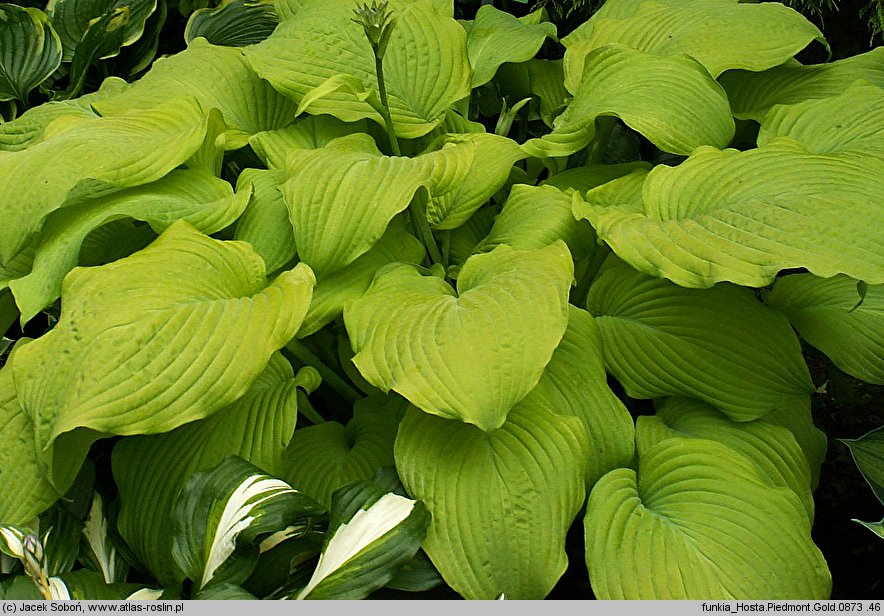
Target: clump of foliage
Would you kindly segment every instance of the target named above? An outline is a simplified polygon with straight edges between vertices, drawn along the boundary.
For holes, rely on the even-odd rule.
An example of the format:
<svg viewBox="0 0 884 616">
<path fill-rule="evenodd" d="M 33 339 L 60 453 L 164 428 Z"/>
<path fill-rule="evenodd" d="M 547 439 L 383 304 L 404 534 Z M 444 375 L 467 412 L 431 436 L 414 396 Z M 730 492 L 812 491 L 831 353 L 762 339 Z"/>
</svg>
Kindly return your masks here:
<svg viewBox="0 0 884 616">
<path fill-rule="evenodd" d="M 48 331 L 18 339 L 0 373 L 2 592 L 5 597 L 363 598 L 384 587 L 419 593 L 445 583 L 466 598 L 543 598 L 566 570 L 565 534 L 582 515 L 590 582 L 597 598 L 826 598 L 832 586 L 826 561 L 811 539 L 816 481 L 827 443 L 809 417 L 813 385 L 801 353 L 799 335 L 851 376 L 884 385 L 884 185 L 884 48 L 828 64 L 802 65 L 792 58 L 810 45 L 826 45 L 819 30 L 791 8 L 726 0 L 611 0 L 561 42 L 563 59 L 537 59 L 538 50 L 557 32 L 541 10 L 519 18 L 485 5 L 469 22 L 453 19 L 453 7 L 427 0 L 355 7 L 350 0 L 279 0 L 273 34 L 246 47 L 215 45 L 199 36 L 130 85 L 110 77 L 95 94 L 36 106 L 0 129 L 0 324 L 52 315 Z M 635 417 L 623 400 L 651 399 L 656 412 Z M 860 448 L 878 454 L 881 440 L 871 437 Z"/>
<path fill-rule="evenodd" d="M 156 58 L 162 40 L 167 43 L 170 36 L 189 42 L 200 36 L 215 44 L 241 46 L 259 42 L 271 33 L 278 22 L 272 3 L 266 0 L 224 0 L 211 6 L 205 2 L 172 2 L 175 12 L 170 20 L 167 0 L 122 0 L 115 2 L 100 0 L 51 0 L 37 5 L 0 4 L 0 75 L 0 104 L 0 119 L 12 119 L 35 103 L 73 99 L 83 92 L 94 92 L 98 83 L 109 76 L 131 79 L 144 72 Z M 176 14 L 187 18 L 182 32 L 177 23 Z"/>
</svg>

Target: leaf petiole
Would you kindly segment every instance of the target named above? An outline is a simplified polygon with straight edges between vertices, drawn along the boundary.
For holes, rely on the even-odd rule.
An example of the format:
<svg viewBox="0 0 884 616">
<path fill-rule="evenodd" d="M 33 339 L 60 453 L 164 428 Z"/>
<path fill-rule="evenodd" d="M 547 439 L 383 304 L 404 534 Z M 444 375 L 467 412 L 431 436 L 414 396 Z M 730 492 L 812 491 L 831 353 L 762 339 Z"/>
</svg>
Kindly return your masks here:
<svg viewBox="0 0 884 616">
<path fill-rule="evenodd" d="M 323 382 L 327 383 L 331 388 L 345 399 L 351 402 L 359 400 L 364 397 L 352 387 L 334 370 L 326 364 L 317 356 L 307 348 L 307 346 L 297 339 L 293 339 L 285 345 L 285 349 L 289 351 L 295 358 L 305 365 L 315 368 L 319 373 L 322 378 Z"/>
</svg>

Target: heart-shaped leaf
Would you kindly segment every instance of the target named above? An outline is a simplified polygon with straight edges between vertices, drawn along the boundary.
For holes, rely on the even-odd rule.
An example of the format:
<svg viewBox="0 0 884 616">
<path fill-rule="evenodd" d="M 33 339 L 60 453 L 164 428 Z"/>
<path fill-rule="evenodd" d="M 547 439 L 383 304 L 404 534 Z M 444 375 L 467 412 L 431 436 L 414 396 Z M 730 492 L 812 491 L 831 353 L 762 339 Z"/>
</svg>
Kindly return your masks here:
<svg viewBox="0 0 884 616">
<path fill-rule="evenodd" d="M 286 468 L 282 476 L 286 481 L 324 506 L 331 507 L 333 492 L 350 482 L 372 478 L 378 469 L 393 465 L 393 445 L 399 424 L 400 417 L 407 402 L 397 396 L 393 397 L 381 396 L 359 400 L 355 405 L 353 417 L 345 426 L 337 422 L 328 421 L 312 426 L 301 428 L 296 431 L 286 452 Z"/>
<path fill-rule="evenodd" d="M 0 101 L 15 99 L 26 102 L 30 91 L 48 78 L 59 66 L 62 60 L 62 48 L 60 39 L 43 12 L 36 8 L 18 6 L 14 4 L 3 4 L 0 8 Z"/>
<path fill-rule="evenodd" d="M 793 138 L 809 151 L 815 154 L 841 154 L 852 153 L 861 158 L 868 156 L 884 159 L 884 89 L 865 81 L 857 81 L 842 93 L 828 98 L 814 99 L 790 105 L 777 105 L 767 113 L 762 121 L 758 137 L 759 148 L 779 137 L 784 136 Z"/>
<path fill-rule="evenodd" d="M 331 116 L 308 116 L 303 117 L 287 127 L 258 133 L 249 138 L 249 144 L 261 160 L 271 169 L 285 170 L 288 153 L 292 149 L 305 150 L 318 149 L 326 146 L 335 139 L 356 133 L 368 132 L 368 125 L 365 121 L 349 123 L 341 121 Z"/>
<path fill-rule="evenodd" d="M 579 84 L 573 91 L 574 97 L 566 110 L 554 120 L 553 131 L 545 136 L 527 141 L 522 148 L 530 155 L 537 157 L 558 157 L 573 154 L 589 144 L 595 136 L 595 120 L 601 116 L 615 116 L 666 152 L 685 154 L 702 145 L 727 146 L 734 134 L 734 124 L 727 98 L 722 88 L 695 59 L 683 55 L 659 56 L 617 45 L 611 45 L 592 51 L 588 56 Z"/>
<path fill-rule="evenodd" d="M 843 93 L 856 80 L 866 80 L 880 87 L 884 87 L 884 47 L 878 47 L 870 51 L 830 63 L 809 65 L 791 62 L 760 72 L 752 70 L 732 70 L 721 75 L 720 82 L 727 92 L 735 116 L 739 118 L 761 120 L 770 108 L 779 104 L 789 105 L 812 99 L 833 97 Z"/>
<path fill-rule="evenodd" d="M 305 314 L 315 279 L 307 266 L 299 265 L 267 285 L 262 260 L 244 243 L 218 241 L 201 234 L 185 222 L 175 223 L 147 248 L 125 259 L 100 267 L 75 269 L 64 280 L 62 312 L 58 326 L 21 350 L 13 366 L 14 380 L 24 409 L 34 422 L 38 449 L 47 450 L 59 435 L 82 427 L 122 435 L 163 432 L 211 414 L 242 396 L 268 363 L 270 356 L 295 334 Z M 52 372 L 43 369 L 48 361 L 54 365 Z"/>
<path fill-rule="evenodd" d="M 516 161 L 523 159 L 525 155 L 515 141 L 494 134 L 472 133 L 449 138 L 449 147 L 466 146 L 472 150 L 472 162 L 466 175 L 459 181 L 449 187 L 431 188 L 432 197 L 427 206 L 427 218 L 433 227 L 440 230 L 450 230 L 463 224 L 499 189 L 505 184 Z"/>
<path fill-rule="evenodd" d="M 643 3 L 632 0 L 609 0 L 591 18 L 563 39 L 568 51 L 566 55 L 566 73 L 571 63 L 581 69 L 585 56 L 591 51 L 610 44 L 618 44 L 659 55 L 686 54 L 697 59 L 714 78 L 727 69 L 745 69 L 751 71 L 762 71 L 782 64 L 815 40 L 826 44 L 821 32 L 799 13 L 778 3 L 744 3 L 737 0 L 657 0 Z M 573 74 L 579 75 L 583 70 L 574 70 Z"/>
<path fill-rule="evenodd" d="M 604 363 L 601 332 L 590 313 L 570 305 L 567 329 L 537 385 L 523 400 L 522 405 L 555 409 L 557 413 L 577 417 L 583 422 L 588 438 L 590 451 L 587 461 L 586 483 L 588 490 L 602 475 L 615 468 L 630 466 L 633 457 L 635 431 L 632 417 L 624 405 L 608 386 Z"/>
<path fill-rule="evenodd" d="M 877 178 L 884 173 L 884 157 L 846 153 L 839 155 L 813 155 L 789 138 L 783 137 L 763 147 L 743 152 L 702 147 L 676 168 L 660 165 L 647 174 L 640 192 L 626 201 L 618 179 L 575 199 L 574 212 L 577 217 L 590 219 L 598 234 L 625 262 L 650 275 L 665 277 L 682 286 L 706 288 L 724 280 L 753 288 L 768 285 L 781 269 L 804 267 L 823 278 L 842 273 L 875 284 L 884 282 L 884 260 L 879 229 L 884 228 L 884 213 L 879 205 L 884 197 L 884 185 Z M 628 176 L 621 182 L 631 182 L 636 178 Z"/>
<path fill-rule="evenodd" d="M 230 131 L 227 136 L 227 150 L 245 145 L 250 136 L 260 132 L 285 127 L 295 118 L 295 104 L 277 92 L 253 72 L 240 49 L 213 45 L 201 38 L 192 42 L 185 51 L 156 61 L 147 74 L 118 96 L 100 101 L 94 106 L 101 115 L 118 115 L 130 113 L 136 109 L 147 109 L 155 107 L 175 96 L 193 96 L 207 113 L 212 108 L 219 109 Z"/>
<path fill-rule="evenodd" d="M 748 422 L 733 422 L 716 409 L 702 402 L 688 398 L 667 398 L 655 416 L 644 416 L 637 419 L 637 447 L 641 456 L 662 440 L 672 437 L 691 437 L 717 441 L 738 452 L 753 463 L 773 485 L 789 487 L 800 498 L 811 521 L 814 513 L 814 504 L 811 489 L 810 465 L 797 441 L 789 430 L 763 418 Z"/>
<path fill-rule="evenodd" d="M 573 265 L 565 244 L 558 242 L 543 249 L 520 251 L 502 245 L 491 252 L 470 257 L 459 274 L 457 294 L 442 278 L 423 276 L 411 265 L 392 265 L 377 277 L 365 295 L 345 308 L 344 319 L 355 354 L 353 362 L 368 382 L 384 391 L 394 390 L 426 412 L 471 423 L 488 432 L 502 426 L 510 409 L 535 386 L 564 333 L 568 318 L 568 289 L 573 277 Z"/>
<path fill-rule="evenodd" d="M 442 121 L 448 108 L 456 102 L 469 96 L 471 73 L 466 50 L 466 33 L 451 16 L 452 8 L 429 0 L 419 0 L 412 2 L 393 2 L 392 7 L 395 22 L 383 60 L 383 73 L 396 135 L 403 138 L 415 138 L 425 135 Z M 354 78 L 366 91 L 377 92 L 377 82 L 373 52 L 361 26 L 353 22 L 353 3 L 327 0 L 313 0 L 299 3 L 295 14 L 284 20 L 267 40 L 246 50 L 246 56 L 257 73 L 271 83 L 276 89 L 300 103 L 307 94 L 331 78 L 341 75 Z M 340 89 L 314 102 L 309 108 L 312 115 L 328 114 L 348 122 L 369 118 L 383 125 L 382 117 L 365 99 L 354 94 L 353 89 Z M 426 60 L 415 64 L 415 54 Z"/>
<path fill-rule="evenodd" d="M 785 315 L 806 341 L 821 350 L 842 370 L 867 382 L 884 385 L 884 285 L 868 285 L 863 295 L 858 294 L 856 280 L 843 276 L 819 278 L 810 274 L 798 274 L 779 278 L 767 300 L 768 304 Z"/>
<path fill-rule="evenodd" d="M 21 312 L 21 322 L 26 322 L 59 297 L 64 276 L 76 266 L 82 243 L 90 232 L 108 222 L 125 216 L 146 221 L 159 233 L 177 220 L 185 220 L 204 233 L 209 234 L 219 231 L 233 222 L 245 208 L 250 196 L 248 190 L 235 194 L 228 183 L 202 171 L 176 170 L 156 182 L 78 203 L 73 203 L 51 213 L 42 227 L 31 272 L 26 276 L 13 280 L 9 284 Z"/>
<path fill-rule="evenodd" d="M 287 205 L 300 258 L 322 277 L 342 268 L 370 249 L 380 238 L 395 215 L 406 209 L 420 187 L 426 187 L 432 196 L 448 193 L 467 178 L 476 156 L 476 146 L 469 140 L 461 140 L 437 151 L 413 158 L 383 156 L 371 137 L 364 134 L 356 134 L 335 141 L 327 147 L 314 150 L 291 150 L 288 164 L 287 179 L 281 189 Z"/>
<path fill-rule="evenodd" d="M 756 419 L 775 409 L 801 404 L 814 389 L 795 334 L 783 316 L 759 303 L 748 289 L 722 284 L 706 290 L 688 289 L 637 272 L 621 262 L 610 260 L 589 290 L 587 308 L 602 331 L 607 369 L 622 383 L 628 395 L 637 398 L 651 398 L 670 395 L 684 395 L 700 399 L 720 409 L 731 419 L 741 421 Z"/>
<path fill-rule="evenodd" d="M 593 591 L 599 599 L 828 599 L 832 582 L 824 557 L 810 539 L 810 521 L 799 498 L 789 488 L 772 486 L 749 460 L 723 444 L 698 438 L 668 438 L 640 455 L 637 471 L 625 468 L 611 471 L 596 484 L 588 500 L 585 521 L 586 560 Z"/>
<path fill-rule="evenodd" d="M 524 401 L 510 411 L 506 422 L 498 429 L 487 433 L 471 425 L 430 415 L 411 407 L 405 414 L 395 444 L 396 467 L 408 493 L 424 502 L 433 517 L 423 547 L 447 583 L 467 599 L 495 599 L 503 593 L 509 599 L 541 599 L 548 594 L 569 564 L 564 548 L 565 535 L 584 500 L 587 462 L 591 454 L 585 428 L 578 418 L 556 414 L 551 407 Z"/>
<path fill-rule="evenodd" d="M 490 232 L 475 248 L 476 252 L 486 251 L 503 244 L 519 249 L 541 248 L 562 239 L 566 244 L 576 262 L 594 252 L 596 241 L 594 230 L 586 222 L 575 219 L 571 211 L 572 196 L 553 186 L 533 186 L 517 184 L 512 187 L 502 210 L 495 220 Z"/>
<path fill-rule="evenodd" d="M 539 10 L 520 19 L 489 4 L 480 7 L 468 29 L 467 48 L 469 59 L 473 72 L 471 87 L 476 88 L 490 81 L 503 63 L 519 63 L 531 60 L 537 53 L 547 37 L 556 37 L 556 26 L 549 22 L 541 21 Z"/>
<path fill-rule="evenodd" d="M 97 196 L 120 189 L 152 182 L 162 178 L 189 158 L 202 144 L 206 129 L 203 111 L 194 99 L 173 99 L 150 110 L 123 117 L 83 119 L 75 126 L 30 148 L 0 156 L 0 216 L 5 222 L 0 228 L 0 265 L 5 265 L 21 250 L 49 213 L 61 207 L 73 192 L 79 197 Z"/>
</svg>

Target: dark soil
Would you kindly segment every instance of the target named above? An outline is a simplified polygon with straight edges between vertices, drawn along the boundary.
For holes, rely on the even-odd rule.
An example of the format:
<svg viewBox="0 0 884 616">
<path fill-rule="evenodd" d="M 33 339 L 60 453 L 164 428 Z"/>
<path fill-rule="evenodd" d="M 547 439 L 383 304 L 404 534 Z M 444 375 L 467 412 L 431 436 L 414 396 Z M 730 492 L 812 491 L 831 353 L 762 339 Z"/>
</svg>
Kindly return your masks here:
<svg viewBox="0 0 884 616">
<path fill-rule="evenodd" d="M 884 542 L 867 529 L 850 520 L 879 521 L 884 515 L 884 505 L 878 501 L 858 470 L 846 446 L 834 439 L 841 438 L 857 438 L 884 424 L 884 387 L 867 384 L 850 377 L 839 370 L 820 352 L 809 348 L 805 354 L 815 385 L 827 382 L 825 393 L 813 396 L 813 417 L 815 424 L 829 436 L 829 448 L 821 471 L 819 485 L 815 494 L 816 514 L 812 537 L 826 558 L 833 577 L 832 599 L 884 599 Z"/>
</svg>

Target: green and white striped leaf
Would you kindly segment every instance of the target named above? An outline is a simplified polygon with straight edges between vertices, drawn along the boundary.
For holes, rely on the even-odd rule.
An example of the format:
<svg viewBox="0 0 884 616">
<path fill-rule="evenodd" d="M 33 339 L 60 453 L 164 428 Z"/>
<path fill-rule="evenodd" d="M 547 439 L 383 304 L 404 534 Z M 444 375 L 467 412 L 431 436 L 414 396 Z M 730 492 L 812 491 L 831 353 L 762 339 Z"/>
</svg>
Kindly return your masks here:
<svg viewBox="0 0 884 616">
<path fill-rule="evenodd" d="M 59 324 L 42 338 L 22 348 L 13 365 L 14 380 L 23 407 L 34 424 L 38 449 L 46 451 L 58 436 L 81 427 L 119 435 L 159 433 L 211 414 L 242 396 L 265 367 L 271 355 L 293 337 L 305 315 L 315 280 L 308 267 L 300 264 L 268 285 L 260 257 L 245 243 L 213 240 L 182 221 L 172 225 L 149 247 L 129 257 L 101 267 L 75 269 L 66 277 L 62 294 L 63 306 Z M 45 370 L 48 361 L 55 369 Z"/>
<path fill-rule="evenodd" d="M 249 242 L 265 263 L 268 273 L 277 271 L 288 263 L 295 257 L 296 251 L 293 232 L 285 203 L 279 188 L 284 180 L 284 172 L 273 169 L 269 170 L 246 168 L 239 174 L 237 181 L 237 192 L 252 192 L 247 207 L 238 220 L 234 234 L 235 239 Z"/>
<path fill-rule="evenodd" d="M 526 400 L 513 407 L 502 427 L 489 433 L 468 424 L 436 417 L 411 407 L 404 417 L 395 444 L 396 467 L 408 493 L 426 504 L 433 518 L 423 547 L 447 583 L 467 599 L 495 599 L 503 592 L 510 599 L 541 599 L 547 595 L 568 566 L 564 536 L 585 500 L 585 480 L 591 451 L 584 425 L 578 418 L 559 415 L 551 407 Z"/>
<path fill-rule="evenodd" d="M 785 136 L 793 138 L 812 154 L 842 154 L 851 153 L 859 157 L 871 156 L 880 159 L 884 158 L 884 89 L 865 81 L 857 81 L 841 94 L 822 99 L 813 99 L 790 105 L 777 105 L 768 112 L 761 123 L 757 144 L 762 147 L 778 137 Z"/>
<path fill-rule="evenodd" d="M 303 117 L 287 127 L 258 133 L 249 138 L 249 144 L 261 160 L 271 169 L 285 170 L 289 150 L 310 150 L 322 148 L 330 144 L 335 139 L 356 133 L 368 133 L 368 125 L 366 121 L 347 123 L 329 115 Z"/>
<path fill-rule="evenodd" d="M 289 213 L 300 258 L 312 268 L 320 278 L 344 267 L 369 250 L 381 238 L 394 216 L 405 210 L 420 187 L 426 187 L 433 197 L 457 190 L 457 185 L 468 178 L 477 153 L 475 144 L 465 138 L 437 151 L 413 158 L 383 156 L 369 135 L 355 134 L 337 140 L 326 147 L 314 150 L 290 150 L 286 183 L 281 188 Z"/>
<path fill-rule="evenodd" d="M 857 80 L 866 80 L 879 87 L 884 87 L 884 48 L 878 47 L 870 51 L 829 63 L 804 66 L 797 62 L 789 62 L 762 72 L 751 70 L 734 70 L 721 75 L 719 81 L 726 90 L 735 116 L 742 119 L 762 120 L 767 112 L 775 105 L 789 105 L 812 99 L 835 97 L 843 93 Z"/>
<path fill-rule="evenodd" d="M 475 252 L 485 252 L 504 244 L 520 250 L 541 248 L 562 239 L 566 244 L 576 262 L 593 253 L 596 245 L 595 232 L 587 222 L 576 220 L 571 211 L 572 198 L 569 194 L 553 186 L 532 186 L 517 183 L 512 188 L 500 214 L 496 218 L 490 232 L 475 248 Z"/>
<path fill-rule="evenodd" d="M 215 8 L 206 7 L 195 11 L 190 15 L 185 28 L 184 37 L 188 45 L 200 36 L 215 45 L 242 47 L 259 43 L 268 37 L 276 27 L 279 21 L 274 11 L 273 2 L 268 0 L 224 0 Z"/>
<path fill-rule="evenodd" d="M 23 338 L 14 348 L 6 363 L 0 370 L 0 438 L 4 444 L 0 451 L 0 482 L 5 487 L 0 493 L 0 525 L 26 525 L 53 504 L 62 494 L 46 480 L 47 469 L 45 463 L 39 455 L 35 441 L 33 424 L 24 411 L 18 398 L 13 379 L 13 365 L 18 351 L 29 341 Z"/>
<path fill-rule="evenodd" d="M 0 8 L 0 101 L 16 99 L 26 103 L 30 91 L 48 78 L 59 66 L 62 60 L 62 46 L 58 36 L 44 13 L 36 8 L 18 6 L 14 4 L 3 4 Z"/>
<path fill-rule="evenodd" d="M 169 531 L 174 504 L 187 478 L 194 473 L 207 470 L 219 464 L 226 456 L 235 455 L 276 476 L 284 475 L 284 453 L 292 437 L 297 420 L 297 391 L 300 387 L 311 393 L 319 384 L 313 369 L 304 369 L 293 375 L 291 366 L 279 353 L 275 353 L 266 368 L 243 397 L 208 418 L 186 424 L 168 433 L 123 439 L 114 449 L 112 460 L 114 479 L 119 487 L 121 506 L 118 523 L 120 533 L 145 567 L 165 586 L 170 587 L 180 583 L 184 576 L 171 557 L 172 540 Z"/>
<path fill-rule="evenodd" d="M 9 283 L 21 313 L 21 321 L 25 323 L 60 296 L 64 276 L 76 266 L 82 243 L 91 232 L 100 226 L 123 217 L 129 217 L 148 222 L 157 234 L 177 220 L 185 220 L 204 233 L 214 233 L 228 226 L 241 214 L 250 196 L 248 189 L 235 193 L 228 183 L 204 171 L 175 170 L 156 182 L 80 202 L 67 204 L 47 217 L 38 240 L 33 265 L 30 273 Z"/>
<path fill-rule="evenodd" d="M 884 386 L 884 285 L 867 285 L 861 295 L 858 290 L 859 282 L 846 276 L 835 276 L 831 278 L 821 278 L 808 274 L 795 274 L 778 279 L 767 299 L 769 305 L 784 314 L 807 342 L 823 351 L 840 369 L 862 380 Z"/>
<path fill-rule="evenodd" d="M 24 560 L 25 554 L 24 540 L 29 534 L 33 534 L 32 530 L 26 526 L 19 526 L 4 524 L 0 529 L 0 552 L 9 557 L 20 560 Z"/>
<path fill-rule="evenodd" d="M 811 522 L 814 515 L 814 504 L 811 489 L 811 476 L 809 463 L 796 439 L 787 428 L 775 424 L 763 418 L 747 422 L 734 422 L 713 407 L 693 399 L 676 397 L 667 399 L 655 416 L 644 416 L 637 419 L 637 447 L 640 456 L 667 438 L 700 438 L 719 442 L 729 447 L 751 461 L 772 485 L 788 487 L 799 497 Z"/>
<path fill-rule="evenodd" d="M 577 217 L 590 219 L 598 234 L 623 261 L 652 276 L 663 276 L 682 286 L 706 288 L 724 280 L 752 288 L 769 285 L 780 270 L 803 267 L 820 277 L 830 277 L 840 273 L 875 284 L 884 282 L 884 254 L 881 250 L 884 213 L 879 205 L 884 197 L 884 184 L 877 180 L 884 172 L 884 158 L 810 154 L 793 140 L 783 137 L 759 148 L 742 152 L 702 147 L 677 167 L 659 165 L 646 176 L 640 195 L 625 201 L 618 179 L 575 199 L 574 212 Z"/>
<path fill-rule="evenodd" d="M 51 579 L 52 588 L 58 599 L 89 600 L 109 600 L 118 601 L 126 599 L 141 600 L 158 600 L 164 591 L 145 588 L 142 584 L 134 583 L 117 583 L 109 584 L 105 583 L 101 575 L 95 572 L 86 570 L 76 570 Z"/>
<path fill-rule="evenodd" d="M 788 487 L 773 487 L 752 462 L 721 443 L 697 438 L 668 438 L 640 455 L 637 470 L 622 467 L 607 474 L 594 486 L 587 503 L 585 522 L 586 560 L 593 592 L 600 599 L 694 599 L 828 599 L 832 583 L 825 559 L 810 538 L 811 525 L 801 501 Z"/>
<path fill-rule="evenodd" d="M 94 470 L 86 471 L 91 463 L 87 463 L 82 470 L 77 479 L 81 479 L 84 475 L 88 476 L 87 481 L 75 481 L 63 498 L 39 516 L 38 525 L 41 531 L 41 539 L 44 550 L 44 566 L 48 576 L 62 575 L 72 570 L 78 558 L 84 530 L 83 511 L 77 511 L 77 501 L 88 503 L 93 491 Z"/>
<path fill-rule="evenodd" d="M 95 492 L 89 513 L 85 521 L 83 532 L 83 545 L 80 552 L 80 558 L 91 568 L 101 574 L 105 582 L 109 584 L 124 582 L 128 574 L 129 566 L 114 544 L 113 539 L 109 531 L 107 517 L 105 516 L 103 500 L 99 494 Z"/>
<path fill-rule="evenodd" d="M 549 22 L 541 21 L 541 10 L 519 18 L 487 4 L 481 6 L 468 30 L 467 49 L 470 64 L 473 70 L 471 87 L 476 88 L 492 80 L 499 67 L 505 63 L 521 63 L 533 59 L 547 37 L 556 38 L 556 26 Z"/>
<path fill-rule="evenodd" d="M 864 522 L 860 520 L 856 519 L 850 520 L 860 524 L 867 528 L 879 537 L 884 539 L 884 517 L 880 522 Z"/>
<path fill-rule="evenodd" d="M 628 395 L 635 398 L 651 398 L 673 395 L 694 397 L 720 409 L 733 421 L 747 421 L 761 417 L 772 410 L 799 404 L 814 390 L 797 337 L 783 316 L 759 303 L 749 289 L 723 284 L 705 290 L 689 289 L 638 272 L 610 258 L 589 291 L 587 308 L 600 328 L 604 344 L 606 366 L 624 387 Z"/>
<path fill-rule="evenodd" d="M 837 439 L 849 447 L 858 468 L 878 499 L 884 504 L 884 426 L 869 432 L 858 439 Z"/>
<path fill-rule="evenodd" d="M 95 59 L 116 56 L 122 46 L 132 45 L 142 36 L 147 19 L 156 11 L 158 4 L 157 0 L 49 0 L 46 9 L 53 26 L 56 30 L 63 46 L 65 62 L 70 62 L 74 59 L 77 49 L 90 27 L 97 21 L 110 14 L 125 15 L 124 30 L 117 44 L 102 50 Z"/>
<path fill-rule="evenodd" d="M 189 478 L 173 510 L 172 555 L 179 567 L 193 582 L 196 589 L 201 590 L 210 583 L 224 583 L 237 584 L 247 579 L 253 568 L 258 555 L 258 547 L 254 542 L 258 536 L 278 531 L 323 511 L 322 507 L 281 480 L 263 473 L 260 469 L 236 456 L 228 456 L 210 470 L 196 473 Z"/>
<path fill-rule="evenodd" d="M 188 159 L 201 145 L 205 132 L 202 110 L 194 100 L 180 98 L 149 110 L 124 117 L 97 118 L 85 121 L 53 138 L 27 149 L 0 156 L 0 214 L 6 222 L 0 228 L 0 266 L 9 263 L 38 230 L 47 215 L 63 206 L 69 197 L 86 198 L 156 181 Z"/>
<path fill-rule="evenodd" d="M 468 62 L 466 33 L 452 17 L 452 7 L 428 0 L 419 0 L 412 2 L 392 2 L 395 24 L 383 60 L 383 72 L 396 134 L 401 138 L 416 138 L 426 134 L 442 122 L 449 107 L 469 95 L 472 72 Z M 377 85 L 373 52 L 361 26 L 352 22 L 354 3 L 331 0 L 312 0 L 300 3 L 291 19 L 282 11 L 283 21 L 268 39 L 246 51 L 246 56 L 257 73 L 284 94 L 300 104 L 306 95 L 329 79 L 339 75 L 354 78 L 366 91 L 377 92 Z M 368 118 L 383 126 L 382 117 L 369 103 L 349 87 L 331 93 L 310 105 L 310 114 L 329 114 L 347 122 Z M 426 60 L 415 64 L 415 53 Z"/>
<path fill-rule="evenodd" d="M 586 482 L 588 490 L 602 475 L 615 468 L 630 466 L 633 457 L 635 431 L 632 417 L 624 405 L 608 386 L 604 362 L 602 338 L 598 325 L 588 312 L 570 305 L 567 329 L 537 385 L 525 398 L 521 404 L 530 407 L 552 408 L 559 414 L 577 417 L 583 422 L 588 439 L 589 448 Z"/>
<path fill-rule="evenodd" d="M 327 538 L 314 573 L 306 585 L 294 598 L 299 599 L 362 599 L 391 580 L 399 569 L 415 556 L 426 534 L 431 517 L 422 503 L 388 491 L 369 481 L 349 483 L 333 494 Z"/>
<path fill-rule="evenodd" d="M 520 251 L 501 245 L 491 252 L 470 257 L 459 274 L 457 292 L 439 277 L 422 275 L 413 265 L 392 265 L 377 276 L 366 294 L 345 308 L 344 319 L 355 354 L 353 362 L 369 383 L 385 391 L 396 391 L 425 412 L 474 424 L 486 432 L 502 426 L 510 409 L 535 386 L 566 329 L 568 318 L 568 291 L 573 278 L 573 262 L 563 242 L 557 242 L 543 249 Z"/>
<path fill-rule="evenodd" d="M 298 335 L 299 339 L 308 336 L 318 331 L 343 314 L 344 308 L 348 302 L 358 299 L 369 289 L 376 273 L 381 267 L 395 262 L 419 265 L 425 257 L 425 247 L 407 229 L 405 219 L 400 215 L 393 219 L 382 237 L 370 250 L 342 269 L 320 277 L 315 288 L 310 307 Z"/>
<path fill-rule="evenodd" d="M 95 103 L 96 110 L 103 115 L 131 114 L 134 110 L 155 108 L 174 96 L 193 96 L 207 113 L 212 108 L 219 109 L 229 129 L 226 144 L 227 149 L 235 149 L 246 144 L 250 136 L 260 132 L 284 127 L 291 123 L 295 116 L 296 105 L 280 94 L 251 70 L 241 49 L 213 45 L 202 39 L 196 39 L 182 52 L 156 61 L 147 74 L 118 96 Z"/>
<path fill-rule="evenodd" d="M 398 396 L 379 396 L 360 400 L 355 403 L 352 419 L 345 425 L 330 421 L 299 429 L 295 433 L 286 452 L 286 465 L 281 477 L 327 508 L 331 508 L 333 492 L 350 482 L 371 479 L 377 470 L 394 464 L 393 446 L 402 413 L 408 402 Z"/>
<path fill-rule="evenodd" d="M 737 0 L 655 0 L 651 2 L 636 0 L 609 0 L 590 19 L 562 40 L 567 47 L 566 72 L 579 79 L 585 58 L 591 51 L 610 44 L 617 44 L 660 55 L 686 54 L 697 59 L 714 78 L 729 69 L 745 69 L 749 71 L 761 71 L 783 64 L 815 40 L 827 45 L 820 30 L 798 12 L 779 3 L 744 3 Z"/>
<path fill-rule="evenodd" d="M 542 137 L 529 140 L 522 146 L 527 154 L 537 157 L 558 157 L 573 154 L 588 145 L 594 139 L 596 119 L 603 116 L 618 116 L 625 124 L 644 136 L 663 151 L 685 155 L 703 144 L 725 148 L 734 135 L 734 124 L 725 92 L 697 60 L 684 55 L 660 56 L 617 45 L 611 45 L 592 51 L 587 57 L 581 81 L 571 90 L 575 96 L 565 111 L 555 119 L 552 132 Z"/>
</svg>

